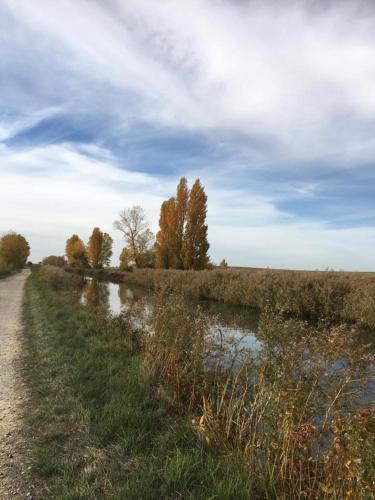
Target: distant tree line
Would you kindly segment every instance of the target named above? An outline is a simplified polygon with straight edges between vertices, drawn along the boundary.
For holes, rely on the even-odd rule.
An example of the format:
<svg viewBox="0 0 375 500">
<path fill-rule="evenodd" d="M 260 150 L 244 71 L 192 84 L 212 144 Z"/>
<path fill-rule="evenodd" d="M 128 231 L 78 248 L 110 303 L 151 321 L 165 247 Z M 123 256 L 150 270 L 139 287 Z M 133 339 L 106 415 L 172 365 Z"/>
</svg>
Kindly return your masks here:
<svg viewBox="0 0 375 500">
<path fill-rule="evenodd" d="M 112 254 L 112 247 L 113 241 L 111 237 L 108 233 L 103 233 L 97 226 L 93 231 L 86 246 L 78 235 L 74 234 L 67 240 L 65 250 L 68 265 L 72 267 L 91 267 L 94 269 L 99 269 L 109 265 Z M 58 263 L 62 262 L 60 257 L 51 256 L 47 259 L 60 259 Z"/>
<path fill-rule="evenodd" d="M 199 178 L 194 183 L 190 190 L 186 178 L 182 177 L 177 186 L 176 195 L 163 202 L 160 209 L 159 228 L 155 238 L 150 228 L 144 209 L 138 205 L 125 209 L 119 213 L 119 217 L 114 223 L 114 228 L 123 234 L 125 245 L 120 255 L 120 268 L 127 271 L 133 267 L 154 267 L 167 269 L 194 270 L 206 269 L 210 264 L 208 255 L 209 245 L 207 237 L 208 227 L 206 223 L 207 209 L 207 196 Z M 66 242 L 65 253 L 67 261 L 64 256 L 49 256 L 44 259 L 42 263 L 60 266 L 68 265 L 72 267 L 90 267 L 94 269 L 99 269 L 109 265 L 111 260 L 113 240 L 109 234 L 102 232 L 97 226 L 93 231 L 86 245 L 77 234 L 73 234 Z M 228 266 L 224 260 L 220 266 Z"/>
</svg>

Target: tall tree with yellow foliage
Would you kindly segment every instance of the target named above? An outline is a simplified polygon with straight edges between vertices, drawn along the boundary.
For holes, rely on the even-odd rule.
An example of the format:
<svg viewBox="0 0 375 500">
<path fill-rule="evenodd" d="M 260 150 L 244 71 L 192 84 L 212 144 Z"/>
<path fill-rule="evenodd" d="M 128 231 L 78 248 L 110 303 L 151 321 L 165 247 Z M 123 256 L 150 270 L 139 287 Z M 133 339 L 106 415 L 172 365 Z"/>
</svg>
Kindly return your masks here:
<svg viewBox="0 0 375 500">
<path fill-rule="evenodd" d="M 182 270 L 184 266 L 183 259 L 183 255 L 182 253 L 185 230 L 186 221 L 189 196 L 189 192 L 186 178 L 182 177 L 179 182 L 177 189 L 175 205 L 176 215 L 177 221 L 176 240 L 175 245 L 176 263 L 176 267 Z"/>
<path fill-rule="evenodd" d="M 107 233 L 103 233 L 97 226 L 93 231 L 89 239 L 87 247 L 87 255 L 90 266 L 97 269 L 109 264 L 112 253 L 112 244 L 113 240 Z"/>
<path fill-rule="evenodd" d="M 68 261 L 68 265 L 72 267 L 87 267 L 87 261 L 86 250 L 85 246 L 83 242 L 78 235 L 74 234 L 66 241 L 66 250 L 65 248 L 66 256 Z"/>
<path fill-rule="evenodd" d="M 178 261 L 176 254 L 177 250 L 176 246 L 177 242 L 176 237 L 177 237 L 178 223 L 176 209 L 176 201 L 173 197 L 168 200 L 163 202 L 161 208 L 159 222 L 159 226 L 160 228 L 156 236 L 155 253 L 156 267 L 169 269 L 168 268 L 175 268 Z"/>
<path fill-rule="evenodd" d="M 94 269 L 101 267 L 101 258 L 103 243 L 103 234 L 101 230 L 97 227 L 95 227 L 89 239 L 87 247 L 87 256 L 89 263 Z"/>
<path fill-rule="evenodd" d="M 198 270 L 205 269 L 209 262 L 208 252 L 209 246 L 207 239 L 207 232 L 208 228 L 205 222 L 207 213 L 207 197 L 199 179 L 197 179 L 190 191 L 187 212 L 186 226 L 182 252 L 185 269 L 193 269 Z"/>
</svg>

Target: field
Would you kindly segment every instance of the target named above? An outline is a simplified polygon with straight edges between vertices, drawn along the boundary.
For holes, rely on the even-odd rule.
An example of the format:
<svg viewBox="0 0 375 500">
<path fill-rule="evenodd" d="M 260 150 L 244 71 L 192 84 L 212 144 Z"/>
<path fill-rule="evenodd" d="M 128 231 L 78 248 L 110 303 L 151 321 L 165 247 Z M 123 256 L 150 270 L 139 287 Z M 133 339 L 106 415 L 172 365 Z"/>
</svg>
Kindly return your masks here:
<svg viewBox="0 0 375 500">
<path fill-rule="evenodd" d="M 82 285 L 82 277 L 46 266 L 34 272 L 27 288 L 26 317 L 29 330 L 29 372 L 34 390 L 34 416 L 30 424 L 37 436 L 33 474 L 45 492 L 54 498 L 170 498 L 372 498 L 375 452 L 372 439 L 375 421 L 371 401 L 362 399 L 373 373 L 373 357 L 368 346 L 359 341 L 356 325 L 340 324 L 349 297 L 360 283 L 371 284 L 372 277 L 343 275 L 231 270 L 192 273 L 147 270 L 121 274 L 107 273 L 107 277 L 129 280 L 153 288 L 152 307 L 146 316 L 141 316 L 141 302 L 117 317 L 91 310 L 77 303 L 76 292 Z M 192 309 L 186 302 L 187 296 L 209 298 L 234 303 L 255 304 L 262 311 L 258 333 L 262 348 L 255 358 L 252 352 L 237 347 L 235 339 L 222 338 L 209 322 L 199 305 Z M 302 288 L 305 292 L 293 310 L 290 306 Z M 255 291 L 263 290 L 262 300 L 255 298 Z M 242 286 L 242 293 L 234 295 L 235 285 Z M 306 315 L 314 321 L 301 320 Z"/>
</svg>

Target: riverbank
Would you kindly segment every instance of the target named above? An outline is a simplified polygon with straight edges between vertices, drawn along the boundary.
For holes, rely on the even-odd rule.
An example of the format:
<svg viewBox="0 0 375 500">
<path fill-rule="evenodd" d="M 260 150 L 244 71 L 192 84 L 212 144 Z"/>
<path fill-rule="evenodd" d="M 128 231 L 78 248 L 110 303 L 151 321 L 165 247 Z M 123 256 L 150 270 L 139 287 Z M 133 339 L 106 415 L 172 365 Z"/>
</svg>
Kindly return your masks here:
<svg viewBox="0 0 375 500">
<path fill-rule="evenodd" d="M 315 329 L 304 323 L 268 315 L 262 319 L 259 332 L 263 345 L 256 358 L 227 358 L 223 349 L 223 339 L 215 335 L 199 307 L 194 311 L 187 307 L 182 296 L 167 290 L 155 295 L 147 329 L 140 328 L 137 308 L 117 317 L 103 317 L 100 313 L 92 314 L 72 299 L 81 279 L 56 268 L 41 268 L 29 281 L 26 307 L 30 336 L 30 356 L 35 392 L 32 426 L 36 434 L 34 474 L 41 480 L 47 493 L 58 498 L 75 498 L 80 495 L 86 498 L 275 498 L 343 498 L 350 492 L 362 498 L 371 498 L 371 481 L 374 469 L 374 451 L 371 436 L 374 417 L 366 401 L 358 407 L 371 361 L 365 347 L 360 347 L 343 327 Z M 349 351 L 351 355 L 350 363 L 337 364 Z"/>
<path fill-rule="evenodd" d="M 145 287 L 150 290 L 156 290 L 164 288 L 181 293 L 188 298 L 219 301 L 227 304 L 245 306 L 261 312 L 270 311 L 292 317 L 314 321 L 324 321 L 332 323 L 342 322 L 359 325 L 364 328 L 375 329 L 375 273 L 315 272 L 298 271 L 217 269 L 209 271 L 183 271 L 152 269 L 135 269 L 130 272 L 122 272 L 114 268 L 101 270 L 66 268 L 67 271 L 82 275 L 86 274 L 116 283 L 127 283 Z"/>
<path fill-rule="evenodd" d="M 104 498 L 250 498 L 249 476 L 241 473 L 236 461 L 205 447 L 199 439 L 191 424 L 191 418 L 169 394 L 167 389 L 155 378 L 139 356 L 131 354 L 124 340 L 124 333 L 100 320 L 56 291 L 65 286 L 55 280 L 51 286 L 41 279 L 35 271 L 28 283 L 25 310 L 28 329 L 29 355 L 28 369 L 33 389 L 33 406 L 30 416 L 30 424 L 35 433 L 33 474 L 42 487 L 37 497 L 70 499 L 77 498 L 99 499 Z"/>
</svg>

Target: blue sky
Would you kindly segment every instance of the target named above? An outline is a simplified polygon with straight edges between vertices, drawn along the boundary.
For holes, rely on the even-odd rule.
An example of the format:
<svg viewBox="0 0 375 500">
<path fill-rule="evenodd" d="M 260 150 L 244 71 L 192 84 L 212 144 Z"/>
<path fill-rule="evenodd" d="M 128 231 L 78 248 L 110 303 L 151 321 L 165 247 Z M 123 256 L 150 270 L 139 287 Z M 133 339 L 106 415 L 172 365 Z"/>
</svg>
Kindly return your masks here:
<svg viewBox="0 0 375 500">
<path fill-rule="evenodd" d="M 62 254 L 66 238 L 75 231 L 86 241 L 93 227 L 98 225 L 115 236 L 115 263 L 123 242 L 112 226 L 120 210 L 138 203 L 145 208 L 154 232 L 157 228 L 160 203 L 172 195 L 182 174 L 192 182 L 198 176 L 207 190 L 210 251 L 213 262 L 225 258 L 233 265 L 265 266 L 285 268 L 375 270 L 375 188 L 375 11 L 371 2 L 265 1 L 193 0 L 177 2 L 170 0 L 34 0 L 0 0 L 0 233 L 12 229 L 25 234 L 31 243 L 33 261 L 49 254 Z"/>
</svg>

